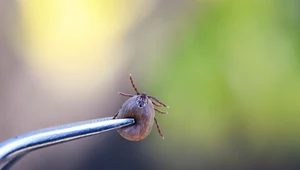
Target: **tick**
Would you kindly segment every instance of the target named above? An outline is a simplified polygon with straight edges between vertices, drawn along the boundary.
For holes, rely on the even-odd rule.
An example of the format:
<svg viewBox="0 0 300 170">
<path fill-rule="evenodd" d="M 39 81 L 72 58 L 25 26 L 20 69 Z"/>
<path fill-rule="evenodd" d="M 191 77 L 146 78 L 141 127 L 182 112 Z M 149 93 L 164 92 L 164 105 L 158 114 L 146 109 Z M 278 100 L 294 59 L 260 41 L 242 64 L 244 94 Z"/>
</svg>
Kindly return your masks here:
<svg viewBox="0 0 300 170">
<path fill-rule="evenodd" d="M 122 105 L 122 107 L 116 114 L 112 119 L 119 118 L 135 118 L 135 124 L 130 126 L 121 128 L 117 130 L 119 134 L 123 137 L 128 140 L 134 141 L 138 141 L 143 139 L 147 137 L 151 131 L 153 125 L 155 120 L 157 129 L 161 137 L 164 139 L 164 137 L 160 129 L 159 123 L 155 117 L 155 111 L 162 114 L 167 114 L 167 112 L 161 111 L 153 106 L 160 107 L 169 107 L 155 97 L 148 95 L 144 92 L 140 93 L 136 87 L 134 83 L 131 74 L 130 76 L 130 81 L 132 86 L 136 93 L 136 95 L 119 92 L 120 95 L 130 98 Z"/>
</svg>

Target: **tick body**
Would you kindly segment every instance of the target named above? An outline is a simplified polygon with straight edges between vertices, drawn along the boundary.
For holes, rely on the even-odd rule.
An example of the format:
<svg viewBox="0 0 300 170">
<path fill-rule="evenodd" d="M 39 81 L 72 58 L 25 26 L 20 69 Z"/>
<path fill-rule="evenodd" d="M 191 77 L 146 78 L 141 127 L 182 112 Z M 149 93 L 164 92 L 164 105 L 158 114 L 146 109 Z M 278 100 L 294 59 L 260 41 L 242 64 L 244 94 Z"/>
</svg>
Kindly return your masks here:
<svg viewBox="0 0 300 170">
<path fill-rule="evenodd" d="M 165 112 L 161 111 L 154 107 L 154 106 L 163 107 L 168 107 L 163 103 L 156 98 L 152 96 L 148 96 L 145 92 L 141 93 L 140 94 L 133 82 L 131 75 L 130 76 L 130 80 L 133 87 L 137 94 L 137 95 L 128 94 L 119 92 L 119 94 L 126 97 L 130 97 L 122 106 L 122 107 L 117 113 L 114 117 L 115 118 L 134 118 L 136 123 L 133 125 L 126 127 L 121 128 L 117 130 L 119 134 L 123 137 L 128 140 L 134 141 L 138 141 L 143 139 L 147 137 L 151 131 L 152 127 L 155 121 L 159 133 L 162 138 L 164 138 L 159 126 L 158 122 L 155 117 L 155 111 L 156 111 L 162 114 L 166 114 L 168 112 Z"/>
<path fill-rule="evenodd" d="M 148 106 L 146 106 L 142 108 L 137 105 L 136 101 L 139 96 L 134 96 L 130 98 L 129 98 L 123 105 L 119 112 L 117 117 L 115 118 L 134 118 L 136 123 L 134 125 L 122 128 L 117 130 L 120 135 L 126 139 L 136 141 L 143 139 L 147 136 L 148 136 L 151 131 L 152 127 L 154 123 L 154 115 L 155 117 L 154 111 L 154 107 L 150 100 L 147 105 Z"/>
</svg>

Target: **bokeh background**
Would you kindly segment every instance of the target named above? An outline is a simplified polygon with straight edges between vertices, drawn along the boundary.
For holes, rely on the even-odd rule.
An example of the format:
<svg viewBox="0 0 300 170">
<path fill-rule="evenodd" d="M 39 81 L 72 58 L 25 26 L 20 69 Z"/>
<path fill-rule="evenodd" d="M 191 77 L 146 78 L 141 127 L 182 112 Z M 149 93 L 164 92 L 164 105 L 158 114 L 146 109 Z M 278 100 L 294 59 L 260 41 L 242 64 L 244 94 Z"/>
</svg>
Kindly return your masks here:
<svg viewBox="0 0 300 170">
<path fill-rule="evenodd" d="M 187 1 L 173 0 L 112 0 L 108 1 L 88 0 L 0 0 L 0 141 L 38 129 L 85 120 L 113 116 L 126 99 L 118 95 L 118 91 L 134 93 L 129 81 L 129 74 L 131 73 L 139 89 L 155 96 L 170 106 L 168 115 L 156 115 L 166 139 L 162 140 L 154 127 L 148 138 L 139 142 L 131 142 L 124 139 L 115 131 L 39 150 L 28 155 L 14 166 L 14 170 L 47 170 L 118 169 L 143 170 L 161 169 L 242 170 L 258 169 L 267 170 L 300 169 L 300 0 L 254 0 L 250 1 L 232 0 L 191 0 Z"/>
</svg>

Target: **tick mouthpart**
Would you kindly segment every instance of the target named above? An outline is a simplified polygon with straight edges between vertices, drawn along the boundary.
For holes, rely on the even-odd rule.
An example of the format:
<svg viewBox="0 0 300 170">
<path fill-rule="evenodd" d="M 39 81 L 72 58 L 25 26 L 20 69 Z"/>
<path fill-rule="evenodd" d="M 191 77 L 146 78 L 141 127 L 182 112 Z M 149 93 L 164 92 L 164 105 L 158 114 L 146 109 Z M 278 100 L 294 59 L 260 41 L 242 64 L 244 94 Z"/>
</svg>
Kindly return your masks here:
<svg viewBox="0 0 300 170">
<path fill-rule="evenodd" d="M 147 96 L 145 92 L 142 92 L 141 96 L 144 97 L 146 97 Z"/>
</svg>

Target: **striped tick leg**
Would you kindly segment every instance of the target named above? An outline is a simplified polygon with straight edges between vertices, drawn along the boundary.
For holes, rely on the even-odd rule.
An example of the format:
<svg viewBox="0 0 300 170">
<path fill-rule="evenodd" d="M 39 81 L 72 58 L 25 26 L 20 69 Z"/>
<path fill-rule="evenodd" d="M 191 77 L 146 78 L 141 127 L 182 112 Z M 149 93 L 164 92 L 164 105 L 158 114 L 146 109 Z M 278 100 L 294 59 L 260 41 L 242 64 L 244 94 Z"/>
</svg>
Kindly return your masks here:
<svg viewBox="0 0 300 170">
<path fill-rule="evenodd" d="M 139 94 L 140 96 L 140 94 L 136 87 L 132 78 L 131 73 L 130 75 L 130 81 L 134 89 L 138 96 Z"/>
<path fill-rule="evenodd" d="M 163 105 L 156 103 L 153 101 L 152 100 L 152 104 L 158 107 L 163 107 Z"/>
<path fill-rule="evenodd" d="M 162 102 L 155 97 L 153 96 L 149 96 L 147 97 L 156 101 L 156 102 L 165 107 L 170 108 L 167 106 Z"/>
<path fill-rule="evenodd" d="M 126 97 L 133 97 L 135 95 L 123 93 L 122 92 L 118 92 L 118 94 L 119 94 Z"/>
<path fill-rule="evenodd" d="M 169 112 L 165 112 L 160 110 L 156 108 L 153 109 L 159 113 L 163 114 L 167 114 Z"/>
<path fill-rule="evenodd" d="M 114 116 L 112 119 L 115 119 L 117 116 L 119 112 L 119 110 Z"/>
<path fill-rule="evenodd" d="M 160 129 L 159 124 L 156 118 L 154 117 L 155 122 L 159 133 L 162 138 L 164 139 L 164 137 Z"/>
</svg>

